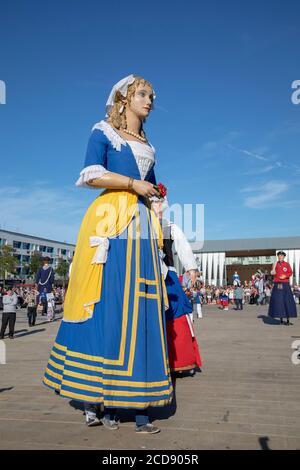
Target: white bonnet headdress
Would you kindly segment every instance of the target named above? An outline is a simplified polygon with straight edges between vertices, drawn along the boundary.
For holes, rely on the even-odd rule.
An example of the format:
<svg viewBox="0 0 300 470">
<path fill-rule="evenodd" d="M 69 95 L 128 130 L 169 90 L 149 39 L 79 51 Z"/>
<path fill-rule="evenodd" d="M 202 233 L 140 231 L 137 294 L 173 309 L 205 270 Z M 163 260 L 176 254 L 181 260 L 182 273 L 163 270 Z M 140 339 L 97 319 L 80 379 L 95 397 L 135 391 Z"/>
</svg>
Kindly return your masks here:
<svg viewBox="0 0 300 470">
<path fill-rule="evenodd" d="M 128 86 L 130 85 L 134 82 L 136 77 L 132 74 L 129 75 L 122 79 L 114 85 L 111 91 L 107 101 L 106 104 L 106 117 L 108 117 L 112 108 L 114 104 L 115 96 L 116 92 L 119 91 L 125 98 L 127 95 Z M 156 96 L 153 89 L 153 98 L 154 100 Z M 152 110 L 153 108 L 153 103 L 152 105 Z"/>
</svg>

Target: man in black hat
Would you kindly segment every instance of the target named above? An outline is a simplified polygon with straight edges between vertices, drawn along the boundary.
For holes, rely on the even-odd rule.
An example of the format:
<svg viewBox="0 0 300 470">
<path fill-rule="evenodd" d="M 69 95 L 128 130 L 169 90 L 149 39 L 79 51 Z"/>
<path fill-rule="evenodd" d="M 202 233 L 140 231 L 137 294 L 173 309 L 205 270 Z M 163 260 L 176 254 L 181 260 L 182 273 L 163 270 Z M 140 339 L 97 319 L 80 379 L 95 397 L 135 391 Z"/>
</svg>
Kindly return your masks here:
<svg viewBox="0 0 300 470">
<path fill-rule="evenodd" d="M 284 260 L 286 253 L 282 251 L 277 252 L 278 260 L 272 267 L 271 273 L 274 277 L 274 284 L 270 300 L 268 315 L 274 318 L 280 318 L 281 324 L 283 324 L 283 318 L 287 318 L 286 325 L 290 325 L 289 319 L 292 317 L 297 317 L 297 313 L 295 301 L 290 287 L 289 280 L 293 273 L 292 269 L 289 263 Z"/>
</svg>

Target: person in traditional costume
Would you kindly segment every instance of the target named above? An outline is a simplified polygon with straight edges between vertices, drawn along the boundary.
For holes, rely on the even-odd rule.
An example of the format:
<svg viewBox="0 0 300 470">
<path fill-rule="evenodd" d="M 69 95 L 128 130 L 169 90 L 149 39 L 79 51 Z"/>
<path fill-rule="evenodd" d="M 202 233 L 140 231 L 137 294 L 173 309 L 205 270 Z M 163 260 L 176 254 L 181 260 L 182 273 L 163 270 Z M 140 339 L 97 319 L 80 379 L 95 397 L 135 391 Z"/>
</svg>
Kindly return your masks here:
<svg viewBox="0 0 300 470">
<path fill-rule="evenodd" d="M 226 311 L 228 310 L 229 300 L 229 296 L 226 290 L 222 290 L 219 297 L 221 308 L 221 309 Z"/>
<path fill-rule="evenodd" d="M 46 292 L 46 293 L 50 293 L 52 292 L 52 288 L 54 281 L 54 272 L 53 268 L 49 263 L 51 258 L 47 257 L 43 257 L 43 265 L 38 271 L 36 277 L 36 282 L 37 288 L 39 293 Z"/>
<path fill-rule="evenodd" d="M 47 319 L 50 323 L 51 322 L 54 320 L 55 316 L 55 304 L 54 297 L 53 293 L 49 293 L 51 294 L 47 294 Z"/>
<path fill-rule="evenodd" d="M 288 262 L 284 261 L 286 254 L 284 251 L 277 251 L 278 260 L 272 267 L 271 273 L 274 277 L 274 283 L 269 304 L 268 315 L 273 318 L 280 318 L 281 325 L 284 323 L 282 318 L 286 318 L 286 325 L 291 325 L 289 319 L 293 317 L 297 317 L 297 313 L 296 304 L 292 292 L 289 281 L 290 278 L 293 274 L 292 268 Z"/>
<path fill-rule="evenodd" d="M 51 293 L 54 281 L 55 276 L 53 268 L 50 264 L 50 258 L 46 256 L 43 259 L 43 265 L 38 271 L 36 275 L 36 287 L 38 291 L 39 295 L 38 302 L 43 304 L 43 315 L 47 315 L 47 298 L 46 294 Z"/>
<path fill-rule="evenodd" d="M 155 149 L 146 137 L 143 125 L 152 108 L 155 95 L 152 85 L 141 77 L 130 75 L 116 83 L 109 96 L 106 107 L 106 118 L 93 126 L 87 148 L 84 168 L 76 185 L 104 190 L 89 207 L 83 219 L 79 232 L 67 291 L 64 303 L 64 316 L 48 363 L 43 381 L 45 385 L 55 390 L 60 396 L 85 403 L 87 425 L 101 424 L 112 430 L 118 429 L 117 409 L 134 409 L 137 433 L 157 433 L 160 429 L 149 422 L 148 407 L 161 407 L 172 403 L 173 389 L 168 357 L 164 309 L 168 307 L 165 284 L 160 269 L 159 247 L 163 245 L 162 234 L 157 217 L 150 208 L 149 197 L 158 195 L 154 170 L 155 160 Z M 104 416 L 99 420 L 99 405 L 104 406 Z"/>
<path fill-rule="evenodd" d="M 237 271 L 236 270 L 232 277 L 233 286 L 237 286 L 240 282 L 240 277 Z"/>
<path fill-rule="evenodd" d="M 185 293 L 181 284 L 180 284 L 178 275 L 174 266 L 173 249 L 173 244 L 178 257 L 181 263 L 189 274 L 192 286 L 196 282 L 197 276 L 197 264 L 194 255 L 186 237 L 180 227 L 169 220 L 163 217 L 163 213 L 167 206 L 167 198 L 162 199 L 154 197 L 152 200 L 152 207 L 154 211 L 160 219 L 163 231 L 163 250 L 162 263 L 165 267 L 164 271 L 169 307 L 165 312 L 167 323 L 167 333 L 169 360 L 171 371 L 176 372 L 190 371 L 192 375 L 197 368 L 201 367 L 202 363 L 192 321 L 190 316 L 193 310 L 192 304 Z"/>
<path fill-rule="evenodd" d="M 195 297 L 195 301 L 197 310 L 197 317 L 198 319 L 202 319 L 203 318 L 202 309 L 202 295 L 200 291 L 200 289 L 196 289 Z"/>
</svg>

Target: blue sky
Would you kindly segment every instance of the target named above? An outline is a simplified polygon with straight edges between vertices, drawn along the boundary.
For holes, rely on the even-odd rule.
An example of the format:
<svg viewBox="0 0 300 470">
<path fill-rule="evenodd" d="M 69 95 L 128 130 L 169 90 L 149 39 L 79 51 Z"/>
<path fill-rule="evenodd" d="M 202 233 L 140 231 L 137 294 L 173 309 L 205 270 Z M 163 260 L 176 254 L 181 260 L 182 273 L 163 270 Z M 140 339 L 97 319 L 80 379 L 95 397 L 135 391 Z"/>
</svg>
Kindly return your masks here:
<svg viewBox="0 0 300 470">
<path fill-rule="evenodd" d="M 0 79 L 6 83 L 6 105 L 0 105 L 1 207 L 0 226 L 4 228 L 75 243 L 80 223 L 86 209 L 96 195 L 94 191 L 76 188 L 74 184 L 82 167 L 91 126 L 104 117 L 104 105 L 113 84 L 130 73 L 142 75 L 152 83 L 157 94 L 156 107 L 146 125 L 147 134 L 157 151 L 157 178 L 168 186 L 170 202 L 205 204 L 205 239 L 218 239 L 299 235 L 300 183 L 299 141 L 300 137 L 300 106 L 291 103 L 292 81 L 300 79 L 299 57 L 300 32 L 299 25 L 300 5 L 298 1 L 176 1 L 131 2 L 90 0 L 54 0 L 50 2 L 6 0 L 1 2 L 0 55 Z"/>
</svg>

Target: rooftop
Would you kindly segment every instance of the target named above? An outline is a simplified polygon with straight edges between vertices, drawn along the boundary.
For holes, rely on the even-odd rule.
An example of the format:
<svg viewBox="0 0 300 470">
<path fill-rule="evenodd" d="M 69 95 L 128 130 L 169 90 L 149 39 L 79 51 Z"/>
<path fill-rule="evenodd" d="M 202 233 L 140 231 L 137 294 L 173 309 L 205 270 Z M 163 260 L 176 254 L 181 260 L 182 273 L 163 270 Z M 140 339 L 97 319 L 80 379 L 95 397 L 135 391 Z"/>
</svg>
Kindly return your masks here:
<svg viewBox="0 0 300 470">
<path fill-rule="evenodd" d="M 196 242 L 190 244 L 194 252 L 224 252 L 241 250 L 246 251 L 257 250 L 300 249 L 300 236 L 293 236 L 291 237 L 258 238 L 255 238 L 218 240 L 205 240 L 203 247 L 201 242 Z"/>
<path fill-rule="evenodd" d="M 62 244 L 73 247 L 76 245 L 63 241 L 61 241 L 49 239 L 38 236 L 31 235 L 17 232 L 0 229 L 0 235 L 4 234 L 8 234 L 12 236 L 16 236 L 23 237 L 27 239 L 31 239 L 44 241 L 46 242 Z"/>
</svg>

